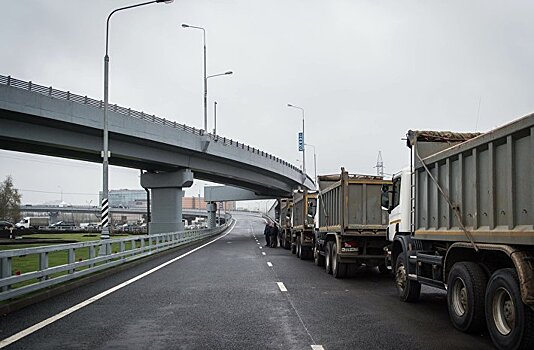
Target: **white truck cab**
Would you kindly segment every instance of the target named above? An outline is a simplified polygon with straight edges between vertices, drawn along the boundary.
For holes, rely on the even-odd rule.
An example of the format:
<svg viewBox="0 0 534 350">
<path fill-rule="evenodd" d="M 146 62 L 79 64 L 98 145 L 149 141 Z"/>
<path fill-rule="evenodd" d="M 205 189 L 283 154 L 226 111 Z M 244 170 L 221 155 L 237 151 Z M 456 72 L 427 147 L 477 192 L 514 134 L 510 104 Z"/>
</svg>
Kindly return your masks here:
<svg viewBox="0 0 534 350">
<path fill-rule="evenodd" d="M 388 237 L 389 241 L 393 241 L 397 233 L 401 232 L 406 233 L 410 233 L 411 215 L 411 194 L 410 196 L 411 183 L 410 179 L 411 173 L 410 168 L 406 168 L 393 176 L 392 180 L 393 184 L 389 191 L 388 200 L 382 205 L 387 209 L 389 214 L 388 233 Z"/>
</svg>

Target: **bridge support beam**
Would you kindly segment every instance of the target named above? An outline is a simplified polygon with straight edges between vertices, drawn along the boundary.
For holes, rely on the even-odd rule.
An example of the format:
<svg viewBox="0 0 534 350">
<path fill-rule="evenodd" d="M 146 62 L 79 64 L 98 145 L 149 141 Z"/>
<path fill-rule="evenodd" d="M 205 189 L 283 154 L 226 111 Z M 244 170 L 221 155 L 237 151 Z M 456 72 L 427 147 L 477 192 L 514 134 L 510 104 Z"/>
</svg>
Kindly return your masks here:
<svg viewBox="0 0 534 350">
<path fill-rule="evenodd" d="M 216 226 L 216 217 L 217 207 L 217 203 L 213 202 L 209 202 L 207 205 L 208 217 L 208 227 L 211 228 L 215 228 Z"/>
<path fill-rule="evenodd" d="M 141 185 L 142 187 L 151 189 L 151 221 L 149 225 L 150 233 L 163 233 L 181 231 L 184 229 L 182 221 L 182 199 L 184 195 L 183 187 L 190 187 L 193 183 L 193 172 L 189 169 L 184 169 L 175 172 L 157 173 L 143 173 L 141 176 Z"/>
</svg>

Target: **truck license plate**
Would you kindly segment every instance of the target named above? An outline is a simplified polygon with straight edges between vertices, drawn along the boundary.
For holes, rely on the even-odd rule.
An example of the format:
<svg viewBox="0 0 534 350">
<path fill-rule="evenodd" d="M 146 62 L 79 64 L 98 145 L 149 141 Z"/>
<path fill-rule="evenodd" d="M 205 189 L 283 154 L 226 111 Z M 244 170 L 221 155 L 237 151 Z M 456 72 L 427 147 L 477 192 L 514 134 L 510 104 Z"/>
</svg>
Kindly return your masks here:
<svg viewBox="0 0 534 350">
<path fill-rule="evenodd" d="M 344 252 L 358 252 L 359 249 L 357 248 L 341 248 L 341 251 Z"/>
</svg>

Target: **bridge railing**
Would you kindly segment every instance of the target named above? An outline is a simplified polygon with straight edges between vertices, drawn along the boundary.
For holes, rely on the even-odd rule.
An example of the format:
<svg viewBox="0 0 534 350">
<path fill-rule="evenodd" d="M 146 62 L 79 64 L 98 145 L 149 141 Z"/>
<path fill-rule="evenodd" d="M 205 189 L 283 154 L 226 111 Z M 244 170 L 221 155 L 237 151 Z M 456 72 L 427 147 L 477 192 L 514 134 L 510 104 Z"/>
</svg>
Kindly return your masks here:
<svg viewBox="0 0 534 350">
<path fill-rule="evenodd" d="M 234 221 L 228 219 L 226 224 L 212 229 L 192 230 L 160 234 L 135 236 L 123 238 L 35 247 L 0 251 L 0 301 L 17 297 L 102 270 L 161 252 L 173 248 L 223 233 Z"/>
<path fill-rule="evenodd" d="M 114 104 L 109 104 L 108 110 L 124 115 L 172 128 L 200 136 L 205 135 L 215 142 L 219 142 L 225 145 L 243 149 L 247 151 L 272 160 L 296 171 L 300 171 L 300 169 L 290 163 L 261 150 L 239 142 L 232 139 L 209 133 L 204 133 L 203 129 L 198 129 L 182 124 L 142 112 L 137 111 Z M 71 101 L 77 103 L 91 106 L 102 109 L 104 108 L 104 104 L 102 100 L 96 100 L 88 97 L 75 94 L 68 91 L 57 90 L 50 86 L 48 87 L 36 84 L 31 81 L 24 81 L 8 76 L 0 75 L 0 84 L 35 92 L 53 98 Z"/>
</svg>

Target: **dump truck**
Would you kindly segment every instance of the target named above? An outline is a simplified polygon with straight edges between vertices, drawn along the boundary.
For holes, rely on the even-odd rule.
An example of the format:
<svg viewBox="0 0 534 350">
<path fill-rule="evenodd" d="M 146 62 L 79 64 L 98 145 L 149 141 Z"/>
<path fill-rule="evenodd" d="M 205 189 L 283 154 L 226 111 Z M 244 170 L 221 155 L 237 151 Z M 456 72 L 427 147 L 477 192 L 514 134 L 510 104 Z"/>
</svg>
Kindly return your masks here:
<svg viewBox="0 0 534 350">
<path fill-rule="evenodd" d="M 332 274 L 336 278 L 342 278 L 346 277 L 349 265 L 364 265 L 374 267 L 378 266 L 381 272 L 388 272 L 386 261 L 388 251 L 387 247 L 390 243 L 387 239 L 386 234 L 388 223 L 388 212 L 381 209 L 382 188 L 391 186 L 391 181 L 385 179 L 381 176 L 350 174 L 343 167 L 339 175 L 324 175 L 318 177 L 319 191 L 319 229 L 315 237 L 313 253 L 315 264 L 319 266 L 324 266 L 327 273 Z"/>
<path fill-rule="evenodd" d="M 297 190 L 293 192 L 293 198 L 291 240 L 291 252 L 301 259 L 311 259 L 313 252 L 313 245 L 315 233 L 315 219 L 317 207 L 317 191 L 314 191 L 305 189 L 303 190 Z"/>
<path fill-rule="evenodd" d="M 500 349 L 534 349 L 534 113 L 504 126 L 483 134 L 474 134 L 410 130 L 407 134 L 407 142 L 411 156 L 411 167 L 394 176 L 392 186 L 389 190 L 384 186 L 383 206 L 389 210 L 388 238 L 392 241 L 391 254 L 397 290 L 401 301 L 413 302 L 419 299 L 422 284 L 446 290 L 449 314 L 453 326 L 462 332 L 477 332 L 487 327 L 494 345 Z"/>
<path fill-rule="evenodd" d="M 292 210 L 293 204 L 292 199 L 287 198 L 283 198 L 278 200 L 279 212 L 279 216 L 278 220 L 279 226 L 279 232 L 278 236 L 280 244 L 280 246 L 286 249 L 291 249 L 292 231 L 291 220 Z"/>
</svg>

